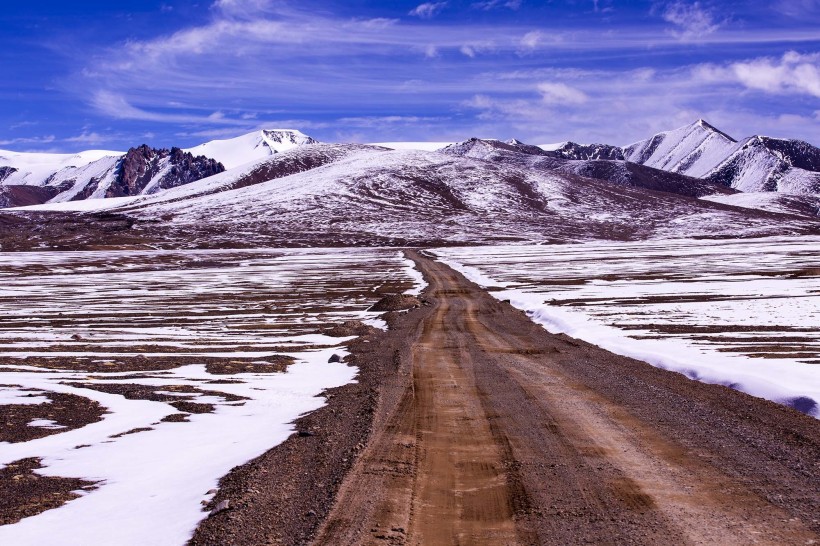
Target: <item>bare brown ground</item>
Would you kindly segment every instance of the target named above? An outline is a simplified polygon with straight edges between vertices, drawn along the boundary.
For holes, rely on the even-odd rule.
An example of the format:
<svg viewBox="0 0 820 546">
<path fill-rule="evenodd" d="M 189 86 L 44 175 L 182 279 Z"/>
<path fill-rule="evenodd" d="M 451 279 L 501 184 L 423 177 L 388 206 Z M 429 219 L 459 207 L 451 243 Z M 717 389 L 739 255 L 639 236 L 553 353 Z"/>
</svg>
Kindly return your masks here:
<svg viewBox="0 0 820 546">
<path fill-rule="evenodd" d="M 706 385 L 541 329 L 521 313 L 497 301 L 442 264 L 415 256 L 428 281 L 435 307 L 416 328 L 393 381 L 384 384 L 369 441 L 342 484 L 333 507 L 314 544 L 589 544 L 810 544 L 820 540 L 820 422 L 789 409 L 720 386 Z"/>
</svg>

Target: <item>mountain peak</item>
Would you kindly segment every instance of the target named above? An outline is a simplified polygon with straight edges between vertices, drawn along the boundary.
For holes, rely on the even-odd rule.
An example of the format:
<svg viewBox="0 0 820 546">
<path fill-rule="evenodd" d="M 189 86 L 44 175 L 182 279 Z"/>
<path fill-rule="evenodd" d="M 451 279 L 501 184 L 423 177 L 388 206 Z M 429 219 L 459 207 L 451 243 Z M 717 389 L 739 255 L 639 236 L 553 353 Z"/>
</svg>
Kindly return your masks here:
<svg viewBox="0 0 820 546">
<path fill-rule="evenodd" d="M 262 129 L 227 140 L 216 140 L 208 142 L 187 150 L 196 156 L 201 155 L 215 159 L 229 169 L 257 160 L 300 146 L 319 143 L 318 141 L 296 129 Z"/>
<path fill-rule="evenodd" d="M 736 140 L 724 132 L 718 129 L 714 126 L 702 118 L 699 118 L 697 121 L 686 127 L 689 128 L 699 128 L 711 133 L 721 136 L 731 142 L 735 143 L 738 140 Z"/>
</svg>

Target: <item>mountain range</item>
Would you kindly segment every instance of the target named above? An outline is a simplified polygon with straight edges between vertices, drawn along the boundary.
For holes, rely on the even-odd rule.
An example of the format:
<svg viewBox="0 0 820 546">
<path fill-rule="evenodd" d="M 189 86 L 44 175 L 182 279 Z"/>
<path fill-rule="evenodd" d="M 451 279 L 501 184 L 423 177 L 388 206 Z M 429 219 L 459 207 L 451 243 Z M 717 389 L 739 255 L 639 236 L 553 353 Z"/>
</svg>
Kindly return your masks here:
<svg viewBox="0 0 820 546">
<path fill-rule="evenodd" d="M 820 192 L 820 149 L 800 140 L 753 136 L 738 141 L 703 120 L 674 130 L 657 134 L 645 140 L 623 147 L 618 147 L 605 144 L 582 145 L 567 142 L 552 151 L 562 158 L 580 160 L 600 159 L 625 161 L 706 180 L 745 192 L 777 192 L 801 194 L 812 194 Z"/>
<path fill-rule="evenodd" d="M 295 130 L 261 131 L 188 149 L 157 150 L 143 145 L 125 153 L 89 152 L 68 156 L 2 153 L 2 195 L 8 205 L 45 203 L 0 211 L 2 250 L 49 247 L 90 248 L 130 245 L 176 247 L 467 244 L 510 242 L 555 242 L 606 239 L 627 240 L 678 237 L 746 237 L 787 234 L 820 233 L 820 196 L 811 192 L 811 184 L 799 186 L 802 193 L 788 193 L 784 180 L 810 181 L 818 174 L 815 148 L 805 143 L 755 137 L 738 143 L 703 121 L 624 147 L 567 143 L 547 148 L 518 142 L 473 138 L 432 151 L 424 143 L 383 145 L 323 144 Z M 751 180 L 780 180 L 762 185 L 774 191 L 744 193 L 733 187 Z M 737 179 L 720 178 L 731 172 L 740 173 Z"/>
</svg>

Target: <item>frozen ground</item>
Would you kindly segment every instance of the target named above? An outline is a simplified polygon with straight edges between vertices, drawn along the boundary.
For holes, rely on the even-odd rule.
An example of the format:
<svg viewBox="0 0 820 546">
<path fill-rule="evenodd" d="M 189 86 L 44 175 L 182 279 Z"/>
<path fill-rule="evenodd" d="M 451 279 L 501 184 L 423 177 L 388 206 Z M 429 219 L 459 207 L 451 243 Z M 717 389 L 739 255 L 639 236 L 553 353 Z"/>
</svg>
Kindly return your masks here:
<svg viewBox="0 0 820 546">
<path fill-rule="evenodd" d="M 434 253 L 478 283 L 491 288 L 498 299 L 508 299 L 552 332 L 563 332 L 616 352 L 684 373 L 699 380 L 730 385 L 746 392 L 794 406 L 820 418 L 820 237 L 750 239 L 746 240 L 679 240 L 624 243 L 600 242 L 566 245 L 486 247 L 437 249 Z"/>
<path fill-rule="evenodd" d="M 354 381 L 356 370 L 341 362 L 329 363 L 332 354 L 344 356 L 345 337 L 327 335 L 326 329 L 352 318 L 380 326 L 377 314 L 365 310 L 386 293 L 418 291 L 419 280 L 399 251 L 378 249 L 268 250 L 246 251 L 171 251 L 31 253 L 0 254 L 0 412 L 35 412 L 22 427 L 37 427 L 40 438 L 0 443 L 0 467 L 28 458 L 42 459 L 39 475 L 80 478 L 97 483 L 63 506 L 0 527 L 0 544 L 159 544 L 183 544 L 204 516 L 201 504 L 222 475 L 286 439 L 293 431 L 291 421 L 323 404 L 322 390 Z M 107 412 L 78 425 L 69 404 L 51 401 L 62 392 L 104 408 Z"/>
</svg>

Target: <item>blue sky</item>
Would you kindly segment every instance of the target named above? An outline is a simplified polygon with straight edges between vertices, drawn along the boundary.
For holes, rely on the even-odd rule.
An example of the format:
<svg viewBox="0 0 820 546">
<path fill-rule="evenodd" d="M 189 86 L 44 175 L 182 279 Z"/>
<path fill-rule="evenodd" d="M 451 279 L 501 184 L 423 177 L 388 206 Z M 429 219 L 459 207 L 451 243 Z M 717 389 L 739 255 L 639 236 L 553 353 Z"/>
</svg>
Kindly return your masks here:
<svg viewBox="0 0 820 546">
<path fill-rule="evenodd" d="M 536 144 L 569 140 L 623 144 L 703 118 L 736 137 L 760 134 L 801 138 L 820 146 L 820 0 L 729 1 L 483 0 L 418 2 L 245 0 L 175 1 L 75 1 L 8 2 L 0 15 L 0 98 L 0 149 L 74 151 L 85 149 L 124 149 L 144 142 L 156 146 L 188 146 L 216 138 L 228 138 L 260 128 L 293 127 L 324 141 L 459 140 L 473 136 L 519 139 Z"/>
</svg>

